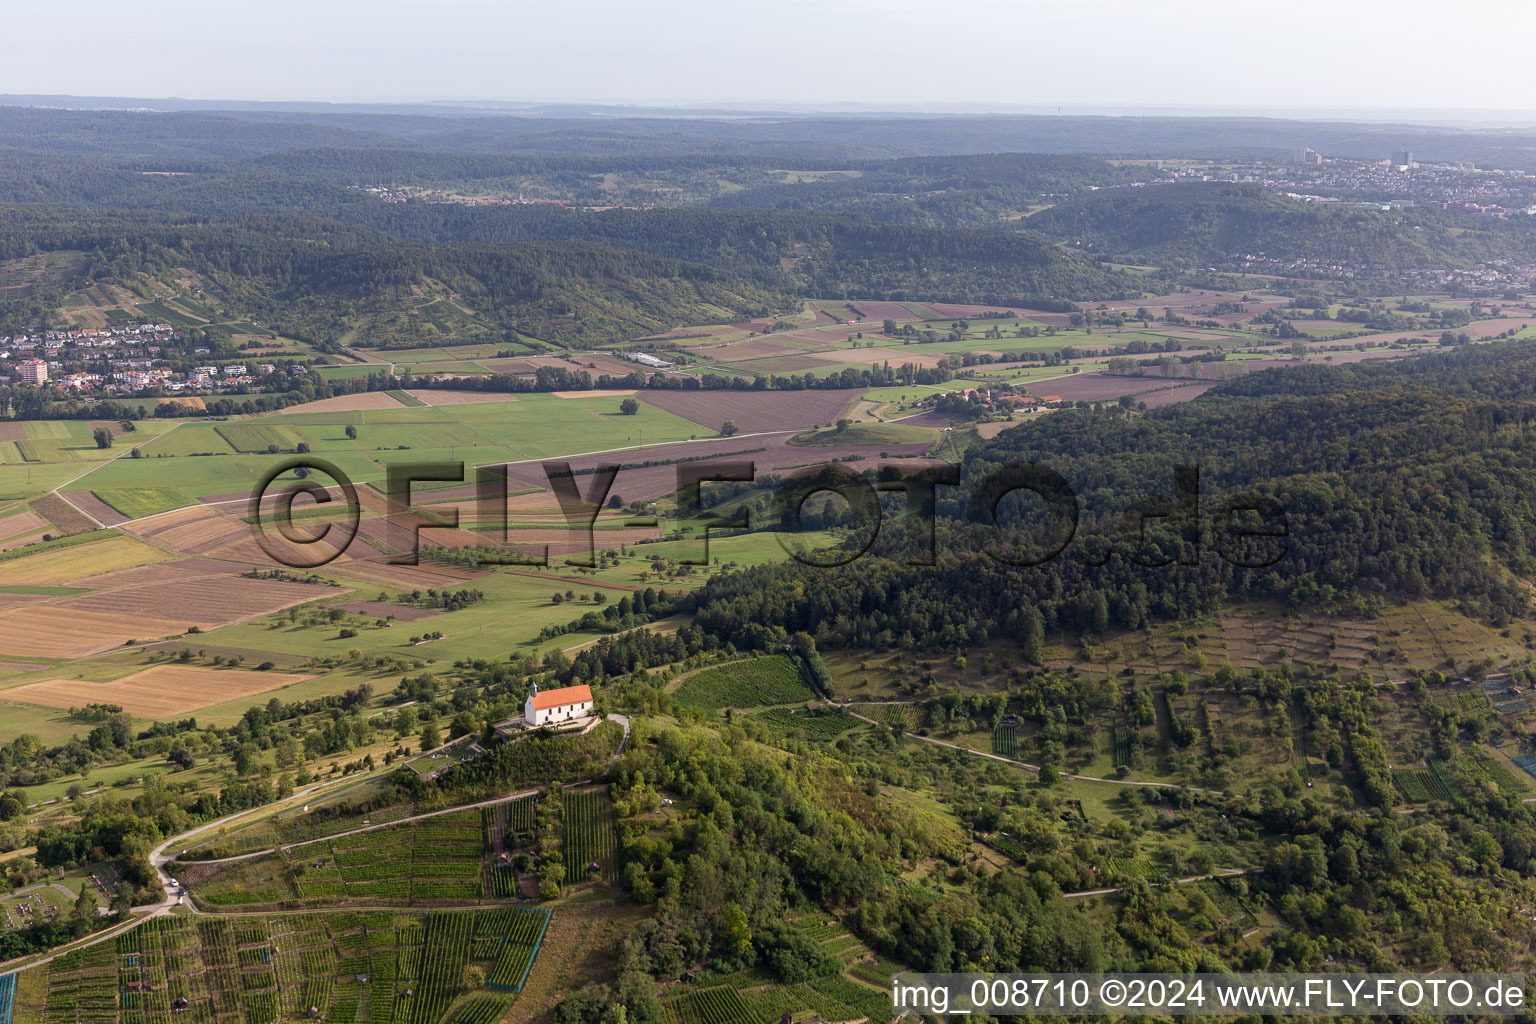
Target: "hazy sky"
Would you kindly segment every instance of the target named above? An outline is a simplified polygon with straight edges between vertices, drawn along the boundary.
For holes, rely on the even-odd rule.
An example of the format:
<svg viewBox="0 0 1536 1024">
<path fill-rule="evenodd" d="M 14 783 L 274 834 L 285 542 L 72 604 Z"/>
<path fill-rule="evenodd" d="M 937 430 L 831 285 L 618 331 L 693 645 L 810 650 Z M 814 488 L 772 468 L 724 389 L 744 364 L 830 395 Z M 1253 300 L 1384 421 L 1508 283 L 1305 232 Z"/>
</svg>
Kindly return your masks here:
<svg viewBox="0 0 1536 1024">
<path fill-rule="evenodd" d="M 925 103 L 1307 107 L 1536 108 L 1536 87 L 1510 44 L 1536 35 L 1536 4 L 1523 0 L 1294 0 L 868 0 L 32 0 L 4 0 L 0 92 L 218 99 L 563 99 L 645 102 Z"/>
</svg>

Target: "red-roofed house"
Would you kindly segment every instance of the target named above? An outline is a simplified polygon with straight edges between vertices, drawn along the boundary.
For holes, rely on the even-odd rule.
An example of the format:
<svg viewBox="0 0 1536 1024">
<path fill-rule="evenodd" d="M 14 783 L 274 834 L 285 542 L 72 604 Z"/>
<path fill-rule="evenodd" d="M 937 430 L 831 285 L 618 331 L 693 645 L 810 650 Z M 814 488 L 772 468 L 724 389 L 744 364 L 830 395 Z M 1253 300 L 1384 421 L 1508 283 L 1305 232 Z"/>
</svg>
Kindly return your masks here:
<svg viewBox="0 0 1536 1024">
<path fill-rule="evenodd" d="M 581 685 L 556 689 L 540 693 L 535 683 L 525 703 L 524 721 L 528 726 L 535 727 L 587 717 L 592 714 L 593 700 L 589 685 Z"/>
</svg>

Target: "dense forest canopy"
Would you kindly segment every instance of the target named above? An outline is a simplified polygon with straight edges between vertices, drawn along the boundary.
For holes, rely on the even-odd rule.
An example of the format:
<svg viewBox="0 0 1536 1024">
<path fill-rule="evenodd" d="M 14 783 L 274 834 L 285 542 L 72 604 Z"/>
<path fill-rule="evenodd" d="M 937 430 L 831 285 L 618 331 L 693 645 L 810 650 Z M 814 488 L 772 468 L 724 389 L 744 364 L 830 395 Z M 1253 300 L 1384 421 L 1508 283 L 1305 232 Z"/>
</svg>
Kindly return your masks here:
<svg viewBox="0 0 1536 1024">
<path fill-rule="evenodd" d="M 833 570 L 797 564 L 763 567 L 713 580 L 696 597 L 698 625 L 744 647 L 770 644 L 766 623 L 812 634 L 822 645 L 943 650 L 1010 636 L 1036 660 L 1045 634 L 1089 635 L 1214 612 L 1231 599 L 1277 599 L 1293 607 L 1367 610 L 1384 596 L 1453 598 L 1472 613 L 1502 625 L 1527 606 L 1529 574 L 1536 569 L 1536 512 L 1526 492 L 1536 459 L 1531 433 L 1536 424 L 1536 344 L 1512 343 L 1408 362 L 1270 370 L 1248 375 L 1189 403 L 1130 416 L 1121 408 L 1066 411 L 1004 432 L 966 458 L 960 489 L 940 489 L 937 566 L 912 565 L 927 554 L 927 530 L 884 524 L 874 552 Z M 1021 567 L 1008 562 L 1035 558 L 1065 531 L 1065 518 L 1046 519 L 1041 506 L 999 505 L 1000 528 L 990 525 L 990 502 L 976 500 L 986 478 L 1010 466 L 1034 464 L 1058 475 L 1074 491 L 1080 517 L 1069 547 L 1043 564 Z M 1287 535 L 1284 542 L 1243 540 L 1229 532 L 1228 509 L 1232 506 L 1279 509 Z M 1173 513 L 1178 466 L 1198 467 L 1201 499 L 1199 524 L 1184 514 L 1142 521 L 1142 512 Z M 864 544 L 868 533 L 859 528 L 851 545 Z"/>
<path fill-rule="evenodd" d="M 1102 256 L 1123 256 L 1175 266 L 1225 265 L 1251 254 L 1281 260 L 1344 262 L 1380 272 L 1443 266 L 1471 266 L 1479 260 L 1531 251 L 1532 227 L 1521 220 L 1493 221 L 1431 209 L 1389 211 L 1346 204 L 1308 203 L 1249 185 L 1202 182 L 1086 193 L 1027 218 L 1028 227 Z"/>
<path fill-rule="evenodd" d="M 47 291 L 0 302 L 0 325 L 33 327 L 50 300 L 90 282 L 189 271 L 216 283 L 232 309 L 283 324 L 323 343 L 348 330 L 343 314 L 375 313 L 409 304 L 428 283 L 486 318 L 479 327 L 584 348 L 686 325 L 774 316 L 794 310 L 803 295 L 1014 304 L 1054 304 L 1135 293 L 1131 277 L 1070 255 L 1037 237 L 988 231 L 877 224 L 857 215 L 714 211 L 581 211 L 547 207 L 506 207 L 490 212 L 422 203 L 392 207 L 376 203 L 351 220 L 271 212 L 238 216 L 19 204 L 0 208 L 0 260 L 62 250 L 86 256 Z"/>
</svg>

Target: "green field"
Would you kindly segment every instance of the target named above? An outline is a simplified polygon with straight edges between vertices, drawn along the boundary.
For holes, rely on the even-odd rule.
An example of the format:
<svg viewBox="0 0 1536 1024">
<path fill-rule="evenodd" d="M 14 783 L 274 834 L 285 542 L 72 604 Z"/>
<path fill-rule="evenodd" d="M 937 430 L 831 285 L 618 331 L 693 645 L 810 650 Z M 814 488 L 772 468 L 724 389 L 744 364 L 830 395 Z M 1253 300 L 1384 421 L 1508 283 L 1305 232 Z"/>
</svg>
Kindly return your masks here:
<svg viewBox="0 0 1536 1024">
<path fill-rule="evenodd" d="M 196 504 L 194 497 L 174 488 L 124 488 L 97 491 L 97 497 L 130 518 L 137 518 Z"/>
<path fill-rule="evenodd" d="M 618 397 L 581 397 L 566 399 L 542 393 L 496 403 L 351 412 L 275 414 L 261 419 L 214 423 L 184 422 L 167 436 L 140 443 L 146 458 L 120 459 L 90 473 L 79 481 L 80 490 L 173 489 L 198 497 L 247 489 L 271 464 L 290 457 L 301 441 L 358 482 L 383 481 L 389 465 L 425 461 L 462 461 L 470 465 L 560 457 L 639 444 L 642 438 L 647 444 L 714 436 L 713 431 L 642 403 L 638 415 L 621 416 Z M 115 450 L 98 454 L 87 433 L 87 449 L 59 458 L 104 458 L 124 451 L 121 437 Z M 32 466 L 34 489 L 42 487 L 52 466 Z M 26 468 L 0 467 L 0 491 L 4 490 L 7 471 L 25 476 Z M 49 445 L 77 443 L 68 441 L 27 441 L 20 444 Z M 357 439 L 346 438 L 345 427 L 357 427 Z M 271 444 L 279 446 L 279 455 L 266 454 Z"/>
</svg>

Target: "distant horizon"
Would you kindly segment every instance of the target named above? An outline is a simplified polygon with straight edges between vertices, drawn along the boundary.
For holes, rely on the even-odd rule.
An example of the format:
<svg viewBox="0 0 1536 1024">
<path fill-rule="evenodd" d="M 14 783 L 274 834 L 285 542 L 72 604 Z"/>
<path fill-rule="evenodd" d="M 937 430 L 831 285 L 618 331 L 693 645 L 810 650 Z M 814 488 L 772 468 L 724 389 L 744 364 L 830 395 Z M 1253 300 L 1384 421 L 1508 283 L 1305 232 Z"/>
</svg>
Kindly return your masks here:
<svg viewBox="0 0 1536 1024">
<path fill-rule="evenodd" d="M 563 106 L 611 116 L 657 117 L 680 116 L 701 118 L 733 116 L 810 118 L 830 116 L 889 117 L 1007 117 L 1011 116 L 1227 118 L 1266 118 L 1275 120 L 1494 126 L 1522 124 L 1536 126 L 1536 107 L 1308 106 L 1148 103 L 1011 104 L 981 101 L 936 101 L 889 104 L 835 100 L 817 102 L 732 99 L 631 99 L 581 97 L 321 96 L 298 98 L 168 95 L 159 96 L 0 92 L 0 106 L 155 113 L 230 110 L 256 106 L 303 113 L 300 108 L 335 107 L 339 113 L 352 108 L 413 106 L 502 115 L 531 114 Z"/>
<path fill-rule="evenodd" d="M 1536 5 L 1510 5 L 1502 0 L 1465 0 L 1452 12 L 1429 0 L 1295 0 L 1283 9 L 1210 0 L 943 0 L 658 0 L 587 0 L 557 5 L 525 0 L 268 0 L 262 6 L 155 0 L 126 5 L 100 0 L 60 0 L 52 4 L 15 4 L 7 13 L 7 59 L 0 71 L 0 92 L 95 96 L 252 96 L 268 102 L 303 102 L 306 97 L 344 97 L 340 102 L 480 102 L 463 97 L 606 97 L 559 102 L 659 105 L 848 106 L 896 111 L 913 107 L 1052 110 L 1433 111 L 1432 118 L 1495 111 L 1536 111 L 1536 92 L 1505 60 L 1454 51 L 1454 24 L 1496 26 L 1497 39 L 1536 36 Z"/>
</svg>

